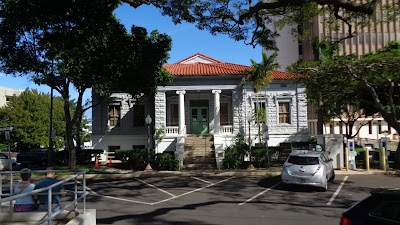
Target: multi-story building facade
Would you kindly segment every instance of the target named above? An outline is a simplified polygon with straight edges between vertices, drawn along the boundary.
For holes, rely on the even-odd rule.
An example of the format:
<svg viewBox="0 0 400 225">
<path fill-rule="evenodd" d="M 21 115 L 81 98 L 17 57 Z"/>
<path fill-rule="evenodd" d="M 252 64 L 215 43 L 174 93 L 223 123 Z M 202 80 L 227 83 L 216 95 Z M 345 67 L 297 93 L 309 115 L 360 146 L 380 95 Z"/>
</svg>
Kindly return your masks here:
<svg viewBox="0 0 400 225">
<path fill-rule="evenodd" d="M 0 86 L 0 107 L 4 106 L 8 101 L 10 101 L 13 96 L 17 96 L 21 94 L 24 91 L 22 90 L 14 89 Z"/>
<path fill-rule="evenodd" d="M 343 22 L 334 27 L 326 24 L 327 17 L 321 16 L 317 16 L 312 23 L 304 25 L 309 31 L 309 37 L 303 40 L 299 40 L 292 34 L 292 30 L 298 28 L 294 26 L 287 26 L 277 31 L 280 35 L 277 40 L 278 54 L 277 61 L 281 66 L 281 70 L 285 70 L 286 68 L 299 60 L 311 61 L 314 60 L 313 48 L 311 42 L 311 37 L 316 37 L 320 40 L 327 38 L 328 40 L 337 41 L 349 35 L 348 26 Z M 396 20 L 388 21 L 384 10 L 386 5 L 390 4 L 394 4 L 394 1 L 388 0 L 382 0 L 378 6 L 376 12 L 376 22 L 371 22 L 369 26 L 362 27 L 352 24 L 352 30 L 356 36 L 342 40 L 339 44 L 339 54 L 344 55 L 355 54 L 353 55 L 361 56 L 371 52 L 377 51 L 392 41 L 400 41 L 400 20 Z M 357 122 L 354 128 L 353 133 L 359 128 L 360 124 L 364 124 L 366 120 L 374 120 L 371 124 L 361 128 L 357 137 L 360 139 L 377 139 L 384 137 L 397 140 L 398 136 L 394 129 L 390 128 L 381 116 L 376 118 L 368 117 Z M 333 118 L 330 122 L 324 125 L 323 132 L 328 134 L 333 133 L 340 134 L 345 132 L 345 128 L 339 118 Z M 308 107 L 308 125 L 311 135 L 317 135 L 317 107 L 310 105 Z"/>
</svg>

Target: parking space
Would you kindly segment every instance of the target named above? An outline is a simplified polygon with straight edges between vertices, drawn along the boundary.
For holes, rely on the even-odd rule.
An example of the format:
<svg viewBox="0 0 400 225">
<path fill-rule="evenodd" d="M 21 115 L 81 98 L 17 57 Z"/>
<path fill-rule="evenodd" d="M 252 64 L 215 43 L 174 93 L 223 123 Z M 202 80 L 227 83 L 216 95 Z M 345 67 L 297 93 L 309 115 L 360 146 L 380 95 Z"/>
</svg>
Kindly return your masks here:
<svg viewBox="0 0 400 225">
<path fill-rule="evenodd" d="M 288 187 L 282 184 L 279 176 L 271 177 L 224 177 L 212 176 L 164 177 L 92 180 L 88 180 L 88 187 L 94 192 L 88 199 L 88 207 L 95 207 L 98 211 L 98 224 L 235 224 L 265 224 L 265 218 L 272 222 L 266 224 L 318 224 L 337 225 L 342 211 L 352 203 L 366 197 L 372 189 L 383 187 L 398 187 L 400 183 L 400 178 L 386 175 L 338 175 L 334 181 L 330 184 L 327 192 L 321 192 L 316 189 L 298 186 Z"/>
<path fill-rule="evenodd" d="M 299 186 L 286 186 L 282 184 L 279 176 L 268 177 L 230 176 L 225 177 L 215 176 L 178 176 L 172 177 L 124 178 L 106 177 L 102 179 L 87 179 L 87 188 L 91 193 L 87 199 L 87 207 L 97 209 L 97 224 L 215 224 L 245 224 L 304 225 L 315 224 L 338 225 L 341 213 L 351 204 L 368 196 L 370 191 L 376 188 L 400 188 L 400 176 L 374 175 L 337 175 L 335 180 L 329 184 L 328 192 L 322 192 L 317 189 Z M 66 189 L 72 189 L 72 186 L 66 185 Z M 69 201 L 65 197 L 62 201 Z"/>
</svg>

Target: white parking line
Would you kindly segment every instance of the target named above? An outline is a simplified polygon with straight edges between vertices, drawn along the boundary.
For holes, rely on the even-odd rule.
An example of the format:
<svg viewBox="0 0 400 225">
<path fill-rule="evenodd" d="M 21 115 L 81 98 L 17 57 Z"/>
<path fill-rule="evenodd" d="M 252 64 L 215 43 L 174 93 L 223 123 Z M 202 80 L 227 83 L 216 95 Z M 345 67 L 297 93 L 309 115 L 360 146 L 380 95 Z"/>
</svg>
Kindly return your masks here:
<svg viewBox="0 0 400 225">
<path fill-rule="evenodd" d="M 87 186 L 86 185 L 86 189 L 90 192 L 91 192 L 96 195 L 101 196 L 101 195 L 96 192 Z M 79 181 L 77 181 L 77 183 L 82 185 L 83 184 Z"/>
<path fill-rule="evenodd" d="M 155 205 L 161 203 L 169 201 L 174 199 L 177 198 L 193 193 L 204 189 L 218 184 L 229 180 L 235 177 L 231 177 L 229 178 L 228 178 L 218 182 L 210 184 L 204 187 L 200 188 L 184 193 L 180 195 L 179 195 L 166 199 L 156 202 L 155 202 L 150 205 Z"/>
<path fill-rule="evenodd" d="M 206 180 L 200 179 L 202 178 L 193 177 L 192 178 L 206 183 L 211 184 L 213 183 L 211 182 Z"/>
<path fill-rule="evenodd" d="M 147 185 L 156 189 L 169 195 L 173 197 L 175 197 L 177 196 L 169 192 L 159 188 L 151 184 L 137 178 L 134 178 L 137 180 Z"/>
<path fill-rule="evenodd" d="M 336 191 L 331 198 L 327 204 L 327 205 L 331 205 L 334 200 L 339 193 L 342 188 L 343 187 L 345 183 L 348 178 L 348 176 L 345 176 L 343 180 L 339 186 Z"/>
<path fill-rule="evenodd" d="M 151 203 L 144 202 L 132 200 L 120 198 L 109 196 L 107 196 L 101 195 L 96 192 L 87 186 L 86 185 L 86 189 L 94 195 L 101 197 L 117 200 L 129 202 L 142 204 L 151 205 Z M 77 182 L 80 184 L 81 184 L 78 180 Z"/>
<path fill-rule="evenodd" d="M 261 192 L 249 199 L 244 202 L 237 204 L 239 205 L 243 205 L 253 200 L 259 196 L 269 191 L 277 186 L 282 183 L 281 181 L 271 187 Z"/>
<path fill-rule="evenodd" d="M 96 194 L 97 196 L 111 199 L 123 201 L 134 203 L 144 204 L 148 205 L 152 205 L 152 203 L 143 202 L 139 201 L 132 200 L 120 198 L 109 196 L 100 195 Z"/>
</svg>

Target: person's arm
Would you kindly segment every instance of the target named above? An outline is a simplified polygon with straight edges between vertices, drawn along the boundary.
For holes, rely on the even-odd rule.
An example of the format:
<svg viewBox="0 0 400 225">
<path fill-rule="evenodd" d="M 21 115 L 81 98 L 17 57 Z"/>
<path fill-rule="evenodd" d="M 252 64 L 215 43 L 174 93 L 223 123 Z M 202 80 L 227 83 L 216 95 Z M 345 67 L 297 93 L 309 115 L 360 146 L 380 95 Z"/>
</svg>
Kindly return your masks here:
<svg viewBox="0 0 400 225">
<path fill-rule="evenodd" d="M 39 199 L 39 195 L 38 194 L 34 194 L 31 196 L 33 201 L 37 202 Z M 39 189 L 37 185 L 33 184 L 34 186 L 33 190 L 35 190 Z"/>
<path fill-rule="evenodd" d="M 35 202 L 39 200 L 39 196 L 37 195 L 32 195 L 32 198 Z"/>
<path fill-rule="evenodd" d="M 64 188 L 62 189 L 60 189 L 59 193 L 60 191 L 60 196 L 63 197 L 66 195 L 66 192 Z"/>
<path fill-rule="evenodd" d="M 65 189 L 62 183 L 59 187 L 59 192 L 61 197 L 63 197 L 67 194 L 66 193 Z"/>
</svg>

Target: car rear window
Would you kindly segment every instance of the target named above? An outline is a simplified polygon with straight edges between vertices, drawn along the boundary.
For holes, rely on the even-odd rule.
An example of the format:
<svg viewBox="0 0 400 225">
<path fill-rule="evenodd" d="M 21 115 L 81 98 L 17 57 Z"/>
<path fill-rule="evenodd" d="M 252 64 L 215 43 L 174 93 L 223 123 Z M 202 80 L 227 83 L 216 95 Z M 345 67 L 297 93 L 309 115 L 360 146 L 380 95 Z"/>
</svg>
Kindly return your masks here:
<svg viewBox="0 0 400 225">
<path fill-rule="evenodd" d="M 304 156 L 290 156 L 288 160 L 288 162 L 293 164 L 300 165 L 315 165 L 319 164 L 319 162 L 318 157 Z"/>
</svg>

